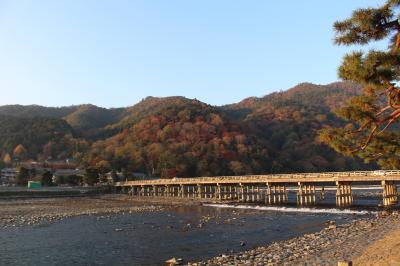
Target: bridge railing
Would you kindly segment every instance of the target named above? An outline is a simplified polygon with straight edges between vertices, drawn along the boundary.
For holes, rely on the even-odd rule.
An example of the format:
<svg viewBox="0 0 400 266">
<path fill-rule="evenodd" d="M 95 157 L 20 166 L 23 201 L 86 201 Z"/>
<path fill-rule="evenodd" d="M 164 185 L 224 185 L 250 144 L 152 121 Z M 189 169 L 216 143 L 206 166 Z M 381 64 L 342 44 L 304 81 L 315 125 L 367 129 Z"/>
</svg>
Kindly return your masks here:
<svg viewBox="0 0 400 266">
<path fill-rule="evenodd" d="M 400 170 L 379 170 L 375 171 L 362 171 L 340 172 L 307 173 L 285 174 L 257 175 L 231 176 L 204 177 L 186 178 L 159 179 L 151 180 L 125 181 L 127 182 L 117 182 L 115 186 L 120 186 L 128 183 L 133 185 L 136 184 L 149 184 L 153 185 L 162 184 L 189 183 L 204 182 L 215 182 L 215 183 L 227 181 L 233 182 L 248 181 L 246 182 L 252 181 L 256 182 L 258 181 L 262 182 L 268 179 L 289 179 L 293 178 L 297 179 L 316 178 L 322 178 L 349 177 L 376 176 L 400 176 Z"/>
</svg>

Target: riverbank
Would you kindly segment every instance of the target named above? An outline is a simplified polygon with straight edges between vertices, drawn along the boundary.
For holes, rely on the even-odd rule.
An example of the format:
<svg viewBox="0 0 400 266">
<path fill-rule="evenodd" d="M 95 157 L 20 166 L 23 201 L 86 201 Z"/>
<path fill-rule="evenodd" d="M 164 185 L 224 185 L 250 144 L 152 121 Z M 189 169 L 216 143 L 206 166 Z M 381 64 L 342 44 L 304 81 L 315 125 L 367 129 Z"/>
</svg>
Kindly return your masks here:
<svg viewBox="0 0 400 266">
<path fill-rule="evenodd" d="M 56 198 L 28 199 L 20 199 L 0 200 L 0 228 L 15 227 L 25 225 L 34 225 L 57 221 L 71 217 L 85 215 L 109 215 L 121 213 L 154 212 L 162 210 L 167 204 L 161 201 L 146 201 L 138 199 L 134 200 L 130 197 L 125 195 L 102 195 L 98 196 Z"/>
<path fill-rule="evenodd" d="M 285 240 L 274 242 L 265 246 L 257 246 L 268 242 L 267 238 L 278 239 L 286 239 L 279 234 L 280 228 L 291 225 L 280 225 L 275 228 L 268 224 L 269 219 L 274 219 L 278 213 L 281 217 L 282 213 L 269 210 L 212 208 L 212 204 L 201 206 L 204 202 L 196 199 L 131 197 L 126 195 L 103 195 L 79 198 L 56 198 L 36 199 L 0 200 L 0 228 L 4 229 L 22 226 L 32 226 L 60 221 L 70 217 L 81 216 L 93 216 L 94 219 L 105 218 L 110 221 L 114 219 L 129 219 L 134 216 L 128 214 L 142 213 L 137 219 L 143 215 L 161 213 L 162 221 L 143 222 L 142 227 L 151 224 L 151 230 L 165 228 L 168 235 L 177 230 L 178 237 L 185 237 L 180 233 L 192 233 L 197 230 L 200 235 L 204 234 L 215 235 L 214 231 L 206 232 L 211 227 L 223 225 L 228 227 L 219 233 L 224 234 L 226 230 L 238 230 L 242 231 L 249 226 L 248 222 L 258 216 L 260 229 L 266 227 L 267 233 L 260 236 L 260 241 L 256 246 L 252 245 L 250 239 L 240 236 L 239 242 L 236 238 L 234 247 L 244 244 L 241 250 L 231 251 L 216 257 L 188 265 L 337 265 L 338 261 L 354 261 L 354 265 L 397 265 L 392 263 L 384 263 L 379 262 L 397 262 L 396 252 L 392 252 L 393 248 L 400 246 L 400 214 L 396 211 L 390 212 L 380 212 L 376 217 L 356 216 L 337 224 L 333 221 L 325 223 L 325 228 L 320 231 Z M 193 208 L 215 210 L 205 212 L 214 214 L 209 215 L 197 214 L 191 218 L 179 218 L 176 223 L 167 224 L 174 213 L 185 213 L 186 211 L 178 209 L 186 206 Z M 117 232 L 122 231 L 122 235 L 133 233 L 131 227 L 125 227 L 125 223 L 110 226 Z M 280 222 L 287 221 L 294 224 L 303 214 L 292 214 L 283 211 L 283 215 L 290 215 L 294 220 L 283 220 L 277 218 Z M 304 213 L 308 216 L 323 217 L 331 214 L 320 214 Z M 321 229 L 324 225 L 318 225 L 318 229 L 310 230 L 312 225 L 308 224 L 308 232 Z M 178 252 L 174 255 L 183 255 L 183 259 L 187 259 L 184 254 Z M 126 218 L 122 218 L 117 214 L 127 214 Z M 214 256 L 223 250 L 215 252 L 210 255 Z M 267 224 L 263 226 L 263 218 Z"/>
<path fill-rule="evenodd" d="M 15 199 L 21 199 L 44 198 L 71 197 L 83 197 L 96 195 L 103 194 L 111 189 L 108 187 L 45 187 L 34 189 L 23 187 L 0 187 L 0 200 Z"/>
<path fill-rule="evenodd" d="M 208 260 L 187 264 L 192 266 L 213 265 L 337 265 L 338 261 L 354 261 L 353 265 L 398 265 L 398 249 L 400 245 L 400 218 L 399 212 L 395 211 L 389 213 L 385 211 L 379 213 L 375 218 L 358 219 L 350 223 L 338 226 L 333 223 L 329 223 L 326 228 L 316 233 L 308 234 L 285 241 L 275 242 L 268 245 L 235 254 L 223 254 Z M 379 256 L 375 256 L 381 251 L 377 251 L 376 246 L 380 246 L 380 242 L 385 242 L 387 248 L 381 247 L 380 250 L 386 251 Z M 397 239 L 393 239 L 392 232 L 396 232 Z M 384 261 L 393 263 L 379 263 Z M 370 253 L 371 249 L 375 252 Z"/>
</svg>

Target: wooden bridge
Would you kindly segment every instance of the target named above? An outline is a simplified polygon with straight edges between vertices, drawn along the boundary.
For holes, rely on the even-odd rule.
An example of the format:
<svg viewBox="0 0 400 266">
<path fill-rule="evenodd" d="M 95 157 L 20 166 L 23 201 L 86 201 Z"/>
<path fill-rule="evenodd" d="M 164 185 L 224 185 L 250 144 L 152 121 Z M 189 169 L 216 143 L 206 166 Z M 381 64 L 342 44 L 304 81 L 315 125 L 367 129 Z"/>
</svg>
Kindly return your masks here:
<svg viewBox="0 0 400 266">
<path fill-rule="evenodd" d="M 318 200 L 323 200 L 325 196 L 325 187 L 330 186 L 336 186 L 336 205 L 340 207 L 351 206 L 354 200 L 352 185 L 362 186 L 377 185 L 382 187 L 383 203 L 384 206 L 396 205 L 398 201 L 398 196 L 396 183 L 400 181 L 400 170 L 379 170 L 377 171 L 335 172 L 319 173 L 281 174 L 265 175 L 227 176 L 209 177 L 187 178 L 160 179 L 117 182 L 114 186 L 123 192 L 129 193 L 133 196 L 171 197 L 192 198 L 199 198 L 221 200 L 235 200 L 243 202 L 264 202 L 269 205 L 278 204 L 284 204 L 288 202 L 288 188 L 295 188 L 296 194 L 296 201 L 298 205 L 311 205 L 316 204 Z M 317 191 L 319 195 L 319 199 L 317 199 Z"/>
</svg>

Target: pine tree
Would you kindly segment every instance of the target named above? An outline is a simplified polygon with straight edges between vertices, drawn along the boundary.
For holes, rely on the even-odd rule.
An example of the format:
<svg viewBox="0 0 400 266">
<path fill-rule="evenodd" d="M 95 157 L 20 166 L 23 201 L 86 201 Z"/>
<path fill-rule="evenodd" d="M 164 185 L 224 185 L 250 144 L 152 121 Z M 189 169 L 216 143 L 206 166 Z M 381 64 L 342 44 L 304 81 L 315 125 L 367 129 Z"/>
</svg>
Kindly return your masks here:
<svg viewBox="0 0 400 266">
<path fill-rule="evenodd" d="M 386 50 L 355 51 L 344 56 L 343 62 L 338 71 L 340 78 L 358 83 L 364 86 L 360 96 L 352 97 L 346 105 L 337 110 L 337 115 L 348 122 L 342 127 L 322 129 L 320 136 L 321 140 L 339 152 L 351 156 L 355 155 L 362 158 L 367 162 L 375 161 L 384 168 L 398 168 L 400 164 L 400 139 L 398 123 L 400 116 L 400 88 L 397 84 L 400 80 L 400 21 L 398 16 L 400 9 L 400 0 L 389 0 L 384 5 L 377 8 L 365 8 L 355 10 L 350 18 L 342 21 L 335 22 L 334 27 L 336 32 L 335 41 L 337 45 L 366 45 L 376 41 L 386 40 L 389 44 Z"/>
</svg>

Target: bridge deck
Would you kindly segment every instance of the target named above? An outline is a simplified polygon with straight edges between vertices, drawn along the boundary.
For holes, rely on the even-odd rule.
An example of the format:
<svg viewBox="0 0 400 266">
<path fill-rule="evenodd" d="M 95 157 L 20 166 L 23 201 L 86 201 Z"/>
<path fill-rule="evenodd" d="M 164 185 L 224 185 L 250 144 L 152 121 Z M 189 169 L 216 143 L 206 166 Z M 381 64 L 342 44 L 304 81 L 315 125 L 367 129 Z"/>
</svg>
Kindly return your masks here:
<svg viewBox="0 0 400 266">
<path fill-rule="evenodd" d="M 118 182 L 114 185 L 117 187 L 134 186 L 150 186 L 173 185 L 190 185 L 205 184 L 209 185 L 228 184 L 243 184 L 288 183 L 318 183 L 333 182 L 331 183 L 340 182 L 370 182 L 393 181 L 400 181 L 400 170 L 381 170 L 377 171 L 365 171 L 343 172 L 311 173 L 289 174 L 259 175 L 233 176 L 202 177 L 192 178 L 178 178 L 166 179 L 144 180 Z"/>
</svg>

